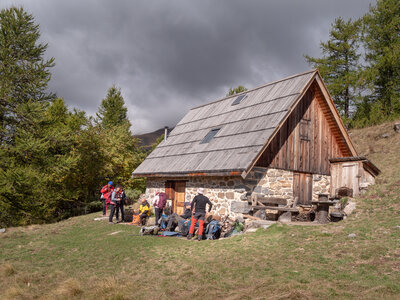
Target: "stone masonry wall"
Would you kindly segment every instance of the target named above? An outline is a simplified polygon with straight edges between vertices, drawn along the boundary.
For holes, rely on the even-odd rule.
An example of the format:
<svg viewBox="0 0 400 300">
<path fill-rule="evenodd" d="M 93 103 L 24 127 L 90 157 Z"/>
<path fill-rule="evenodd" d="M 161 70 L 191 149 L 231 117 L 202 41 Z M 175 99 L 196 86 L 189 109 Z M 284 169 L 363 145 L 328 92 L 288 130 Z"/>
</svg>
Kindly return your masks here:
<svg viewBox="0 0 400 300">
<path fill-rule="evenodd" d="M 318 194 L 330 194 L 330 188 L 331 176 L 325 175 L 313 174 L 313 189 L 312 194 L 313 200 L 318 200 Z"/>
<path fill-rule="evenodd" d="M 293 172 L 291 171 L 277 169 L 267 168 L 255 167 L 250 173 L 248 177 L 244 182 L 251 186 L 253 183 L 253 192 L 257 194 L 263 195 L 267 195 L 273 197 L 287 198 L 288 204 L 291 204 L 293 197 Z"/>
<path fill-rule="evenodd" d="M 287 204 L 291 205 L 293 201 L 293 171 L 268 168 L 255 167 L 248 175 L 246 179 L 239 177 L 201 177 L 179 178 L 168 178 L 170 180 L 187 180 L 185 193 L 187 201 L 191 202 L 197 193 L 197 189 L 201 187 L 205 189 L 204 195 L 208 196 L 213 204 L 212 213 L 220 215 L 222 217 L 229 215 L 233 217 L 241 216 L 241 214 L 232 212 L 231 209 L 232 202 L 241 201 L 249 201 L 252 193 L 274 197 L 287 198 Z M 148 178 L 147 182 L 146 195 L 147 199 L 151 203 L 157 191 L 165 192 L 165 184 L 166 178 Z M 318 175 L 313 175 L 313 199 L 317 199 L 317 193 L 329 193 L 330 183 L 330 176 Z"/>
</svg>

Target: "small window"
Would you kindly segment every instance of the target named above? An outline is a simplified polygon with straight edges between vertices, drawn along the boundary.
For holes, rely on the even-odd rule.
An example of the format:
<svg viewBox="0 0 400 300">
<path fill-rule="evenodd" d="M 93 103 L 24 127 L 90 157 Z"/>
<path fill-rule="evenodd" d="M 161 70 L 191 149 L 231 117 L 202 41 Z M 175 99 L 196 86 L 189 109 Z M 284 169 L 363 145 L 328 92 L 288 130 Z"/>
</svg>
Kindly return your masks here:
<svg viewBox="0 0 400 300">
<path fill-rule="evenodd" d="M 207 134 L 201 142 L 201 144 L 208 143 L 213 139 L 215 135 L 219 132 L 220 128 L 216 128 L 218 129 L 213 129 L 207 133 Z"/>
<path fill-rule="evenodd" d="M 241 95 L 236 98 L 232 104 L 232 106 L 241 103 L 241 102 L 247 95 L 245 94 L 243 95 Z"/>
</svg>

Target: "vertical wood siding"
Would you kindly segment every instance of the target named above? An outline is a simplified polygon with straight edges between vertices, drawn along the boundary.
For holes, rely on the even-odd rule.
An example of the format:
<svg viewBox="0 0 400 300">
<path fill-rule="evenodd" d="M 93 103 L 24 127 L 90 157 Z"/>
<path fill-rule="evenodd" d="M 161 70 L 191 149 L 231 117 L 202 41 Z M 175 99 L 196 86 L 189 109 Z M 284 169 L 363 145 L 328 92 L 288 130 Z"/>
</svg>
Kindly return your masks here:
<svg viewBox="0 0 400 300">
<path fill-rule="evenodd" d="M 330 168 L 329 159 L 335 157 L 342 157 L 351 156 L 351 153 L 340 131 L 326 102 L 322 93 L 315 82 L 311 87 L 278 132 L 257 163 L 258 166 L 278 168 L 301 172 L 330 175 Z"/>
</svg>

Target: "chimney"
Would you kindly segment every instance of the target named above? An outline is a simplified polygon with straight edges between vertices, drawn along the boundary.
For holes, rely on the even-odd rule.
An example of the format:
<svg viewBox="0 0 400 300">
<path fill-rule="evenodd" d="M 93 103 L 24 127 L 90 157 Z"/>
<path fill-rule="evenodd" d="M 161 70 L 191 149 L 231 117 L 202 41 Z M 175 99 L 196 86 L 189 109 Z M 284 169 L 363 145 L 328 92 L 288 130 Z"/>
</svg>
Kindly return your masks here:
<svg viewBox="0 0 400 300">
<path fill-rule="evenodd" d="M 168 126 L 165 126 L 164 130 L 165 128 L 164 137 L 164 141 L 165 143 L 167 139 L 168 131 L 169 127 Z"/>
</svg>

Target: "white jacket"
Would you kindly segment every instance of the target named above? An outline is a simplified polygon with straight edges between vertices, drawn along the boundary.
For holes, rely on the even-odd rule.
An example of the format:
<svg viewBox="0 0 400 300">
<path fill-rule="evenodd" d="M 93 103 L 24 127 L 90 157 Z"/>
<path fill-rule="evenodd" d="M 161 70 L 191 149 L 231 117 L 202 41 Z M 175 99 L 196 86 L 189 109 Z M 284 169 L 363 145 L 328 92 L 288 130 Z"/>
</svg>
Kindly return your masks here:
<svg viewBox="0 0 400 300">
<path fill-rule="evenodd" d="M 158 207 L 159 199 L 159 195 L 156 195 L 153 200 L 152 203 L 152 204 L 154 207 Z"/>
</svg>

